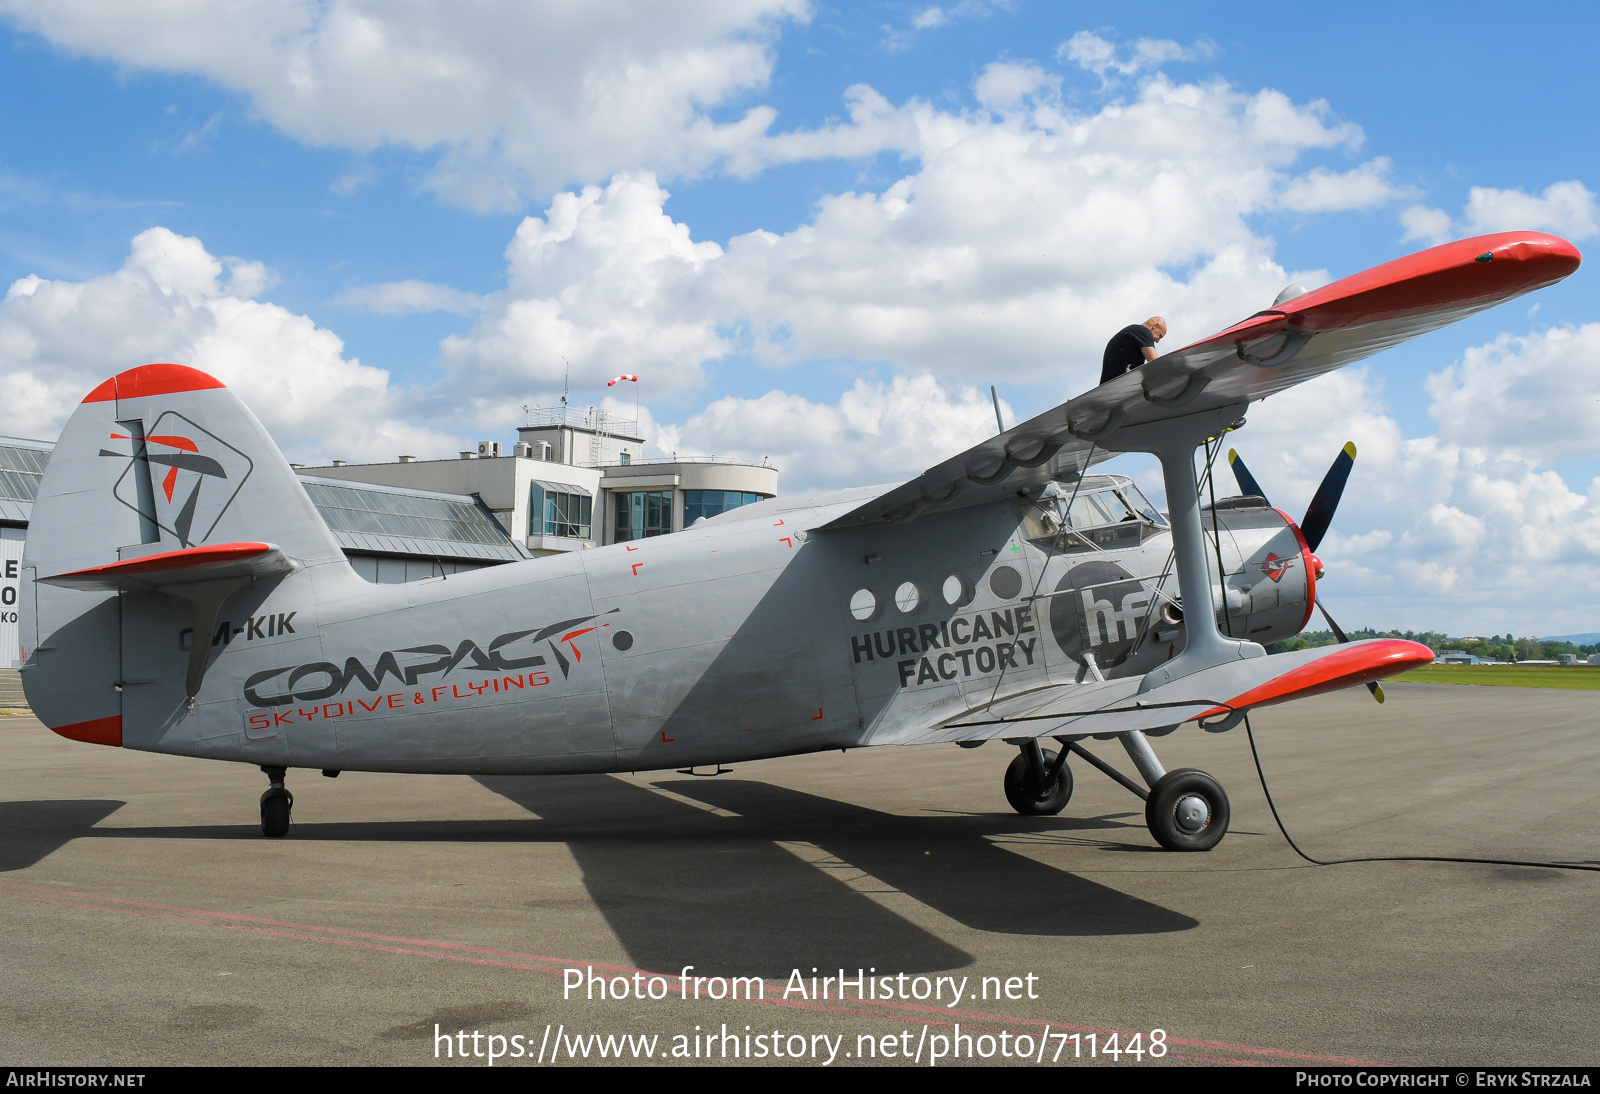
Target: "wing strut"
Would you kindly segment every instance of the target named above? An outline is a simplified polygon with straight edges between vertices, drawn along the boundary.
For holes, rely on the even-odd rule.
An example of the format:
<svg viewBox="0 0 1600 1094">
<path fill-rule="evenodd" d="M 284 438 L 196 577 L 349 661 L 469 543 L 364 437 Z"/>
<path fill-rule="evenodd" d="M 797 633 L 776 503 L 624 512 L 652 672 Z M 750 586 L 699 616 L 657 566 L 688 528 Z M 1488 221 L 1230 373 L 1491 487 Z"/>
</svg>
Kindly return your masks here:
<svg viewBox="0 0 1600 1094">
<path fill-rule="evenodd" d="M 1116 451 L 1139 451 L 1154 454 L 1161 462 L 1169 509 L 1176 571 L 1183 608 L 1185 643 L 1182 654 L 1146 674 L 1139 691 L 1144 693 L 1190 673 L 1231 661 L 1266 656 L 1266 651 L 1257 643 L 1223 636 L 1217 629 L 1206 555 L 1206 542 L 1200 511 L 1200 492 L 1194 469 L 1194 451 L 1207 440 L 1239 422 L 1247 405 L 1242 402 L 1169 420 L 1122 427 L 1111 442 Z"/>
</svg>

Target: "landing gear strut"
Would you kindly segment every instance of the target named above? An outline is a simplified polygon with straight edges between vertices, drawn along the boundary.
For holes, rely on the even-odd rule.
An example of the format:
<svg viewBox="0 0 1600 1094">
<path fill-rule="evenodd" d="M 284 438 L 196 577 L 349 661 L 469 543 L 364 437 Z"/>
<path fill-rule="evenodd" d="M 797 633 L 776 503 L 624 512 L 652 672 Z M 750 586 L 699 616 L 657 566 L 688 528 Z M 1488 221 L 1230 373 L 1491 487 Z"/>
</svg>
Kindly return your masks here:
<svg viewBox="0 0 1600 1094">
<path fill-rule="evenodd" d="M 279 838 L 287 835 L 294 796 L 284 787 L 286 768 L 279 766 L 262 766 L 261 771 L 269 777 L 270 788 L 262 794 L 260 801 L 261 822 L 263 835 L 270 838 Z"/>
<path fill-rule="evenodd" d="M 1149 790 L 1083 747 L 1076 738 L 1056 738 L 1064 748 L 1060 754 L 1042 749 L 1036 739 L 1021 743 L 1021 751 L 1006 770 L 1004 784 L 1007 800 L 1019 814 L 1039 816 L 1058 814 L 1071 798 L 1073 783 L 1067 763 L 1068 753 L 1074 753 L 1144 800 L 1146 821 L 1153 838 L 1165 849 L 1175 851 L 1207 851 L 1217 845 L 1227 832 L 1231 814 L 1229 800 L 1221 785 L 1210 774 L 1194 769 L 1164 770 L 1143 732 L 1133 731 L 1117 735 Z"/>
</svg>

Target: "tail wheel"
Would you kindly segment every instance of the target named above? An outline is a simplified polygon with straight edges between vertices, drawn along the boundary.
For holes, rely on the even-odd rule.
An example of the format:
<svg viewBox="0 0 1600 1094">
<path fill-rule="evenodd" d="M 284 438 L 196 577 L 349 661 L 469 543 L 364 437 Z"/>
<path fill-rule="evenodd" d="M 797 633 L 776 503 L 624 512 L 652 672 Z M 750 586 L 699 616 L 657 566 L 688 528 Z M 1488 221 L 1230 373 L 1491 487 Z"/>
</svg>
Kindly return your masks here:
<svg viewBox="0 0 1600 1094">
<path fill-rule="evenodd" d="M 1146 819 L 1150 832 L 1161 846 L 1171 851 L 1206 851 L 1217 845 L 1227 832 L 1231 814 L 1229 800 L 1220 783 L 1207 773 L 1194 769 L 1179 769 L 1168 772 L 1152 788 L 1146 803 Z"/>
<path fill-rule="evenodd" d="M 1008 767 L 1004 777 L 1004 789 L 1007 800 L 1017 813 L 1027 816 L 1049 816 L 1059 814 L 1069 802 L 1073 791 L 1073 780 L 1070 767 L 1063 764 L 1057 777 L 1047 785 L 1040 785 L 1040 777 L 1033 774 L 1025 756 L 1018 754 Z M 1042 752 L 1047 772 L 1057 762 L 1058 753 L 1046 750 Z"/>
</svg>

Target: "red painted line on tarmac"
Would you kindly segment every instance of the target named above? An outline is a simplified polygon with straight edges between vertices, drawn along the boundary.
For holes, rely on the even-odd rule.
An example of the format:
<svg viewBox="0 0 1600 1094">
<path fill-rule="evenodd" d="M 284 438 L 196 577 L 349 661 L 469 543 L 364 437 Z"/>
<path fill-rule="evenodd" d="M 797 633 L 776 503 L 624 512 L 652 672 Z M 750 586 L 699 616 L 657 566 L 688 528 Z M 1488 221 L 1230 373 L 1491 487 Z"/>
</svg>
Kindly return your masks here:
<svg viewBox="0 0 1600 1094">
<path fill-rule="evenodd" d="M 0 893 L 19 899 L 200 927 L 212 927 L 295 941 L 323 943 L 376 952 L 556 975 L 567 968 L 586 967 L 627 976 L 661 977 L 671 983 L 679 976 L 631 967 L 434 940 L 277 920 L 263 917 L 161 904 L 0 879 Z M 957 1018 L 997 1027 L 1045 1026 L 1071 1033 L 1106 1035 L 1125 1031 L 892 1000 L 841 1000 L 830 1004 L 816 1001 L 769 998 L 736 1001 L 830 1014 L 887 1019 L 917 1015 L 928 1025 L 952 1026 Z M 1251 1066 L 1274 1060 L 1290 1060 L 1337 1066 L 1393 1066 L 1359 1059 L 1168 1036 L 1168 1045 L 1238 1056 L 1167 1053 L 1177 1059 Z"/>
</svg>

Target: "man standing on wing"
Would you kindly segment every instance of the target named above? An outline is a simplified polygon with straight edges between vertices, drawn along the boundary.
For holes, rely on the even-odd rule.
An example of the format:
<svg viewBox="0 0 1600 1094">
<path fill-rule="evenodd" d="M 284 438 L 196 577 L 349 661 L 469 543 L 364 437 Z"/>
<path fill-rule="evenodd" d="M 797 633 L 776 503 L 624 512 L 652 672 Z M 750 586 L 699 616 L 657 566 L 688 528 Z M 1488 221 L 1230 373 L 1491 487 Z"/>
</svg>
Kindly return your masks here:
<svg viewBox="0 0 1600 1094">
<path fill-rule="evenodd" d="M 1160 316 L 1148 318 L 1144 323 L 1126 326 L 1109 340 L 1104 351 L 1101 384 L 1145 363 L 1156 359 L 1158 355 L 1154 347 L 1167 333 L 1167 322 Z"/>
</svg>

